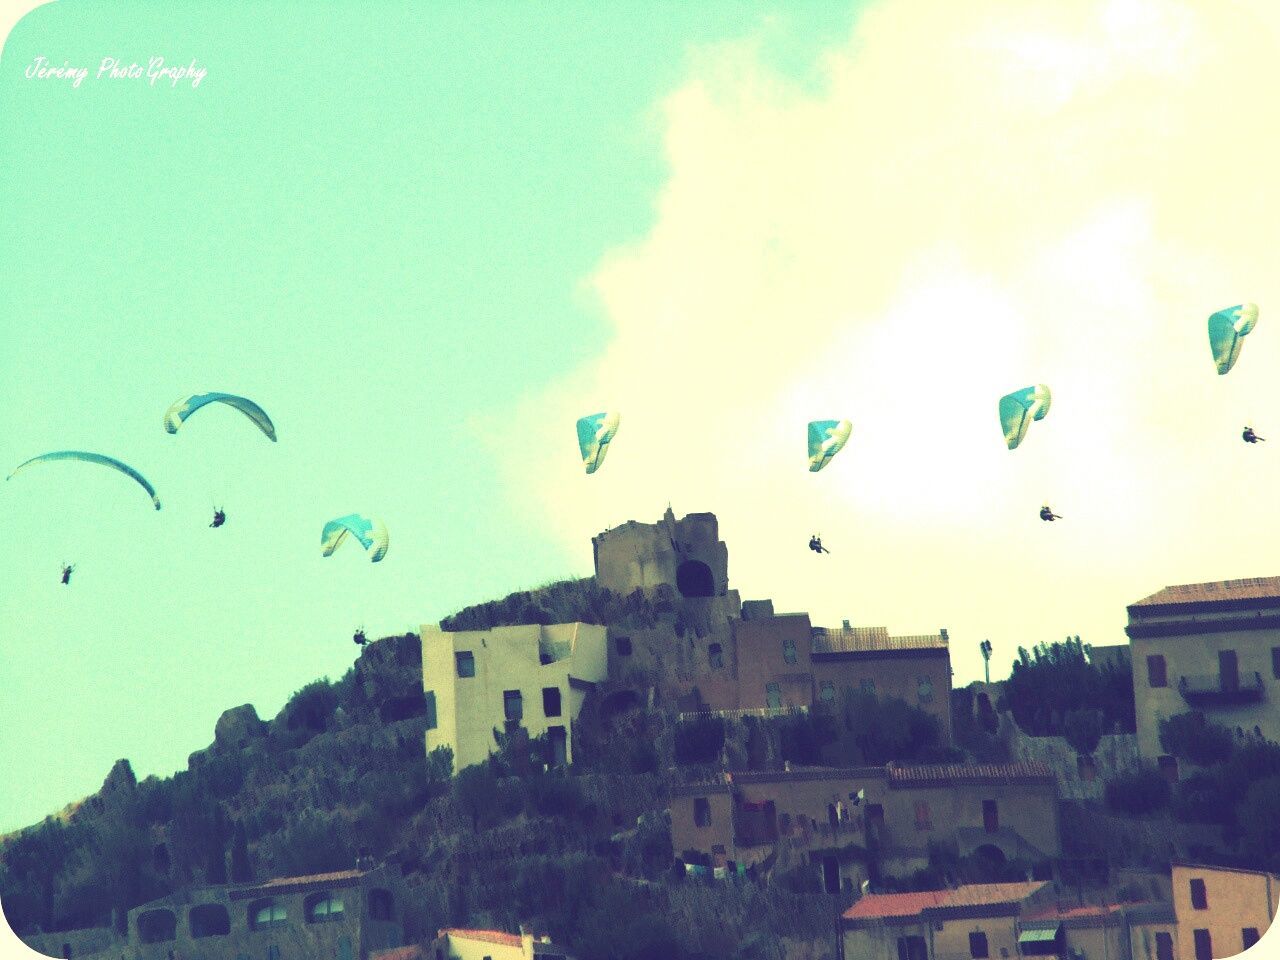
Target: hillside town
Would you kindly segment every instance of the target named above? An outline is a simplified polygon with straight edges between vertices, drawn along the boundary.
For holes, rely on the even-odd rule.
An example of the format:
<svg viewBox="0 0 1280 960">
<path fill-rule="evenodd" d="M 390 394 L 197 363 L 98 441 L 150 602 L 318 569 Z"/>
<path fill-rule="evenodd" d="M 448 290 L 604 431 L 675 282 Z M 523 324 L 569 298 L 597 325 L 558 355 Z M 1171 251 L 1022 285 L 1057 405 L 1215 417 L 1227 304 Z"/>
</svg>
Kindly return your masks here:
<svg viewBox="0 0 1280 960">
<path fill-rule="evenodd" d="M 1076 960 L 1210 960 L 1246 951 L 1267 932 L 1280 902 L 1280 623 L 1280 576 L 1162 587 L 1128 606 L 1127 644 L 1089 646 L 1076 638 L 1021 653 L 1009 678 L 954 686 L 948 629 L 898 636 L 882 625 L 822 624 L 730 589 L 728 549 L 710 512 L 676 518 L 670 507 L 657 523 L 626 522 L 593 538 L 594 579 L 467 609 L 412 636 L 371 641 L 345 684 L 310 684 L 269 724 L 247 705 L 223 714 L 210 750 L 194 753 L 184 781 L 136 780 L 123 760 L 99 794 L 0 845 L 0 902 L 24 942 L 49 957 L 142 960 L 284 960 L 320 956 L 346 960 L 698 957 L 911 960 L 1053 957 Z M 118 814 L 141 850 L 88 841 L 79 860 L 34 866 L 22 844 L 103 821 Z M 112 856 L 93 876 L 118 876 L 132 903 L 106 896 L 73 911 L 73 873 Z M 618 916 L 607 948 L 585 905 L 606 916 L 603 887 L 667 916 Z M 355 732 L 395 738 L 384 766 L 363 767 Z M 598 890 L 581 892 L 550 857 L 580 857 Z M 182 796 L 206 796 L 212 797 L 200 830 L 183 825 Z M 342 790 L 406 790 L 396 801 L 346 802 Z M 761 904 L 785 904 L 791 926 L 780 930 Z M 259 755 L 290 772 L 273 784 Z M 302 863 L 330 868 L 291 874 L 278 871 Z"/>
</svg>

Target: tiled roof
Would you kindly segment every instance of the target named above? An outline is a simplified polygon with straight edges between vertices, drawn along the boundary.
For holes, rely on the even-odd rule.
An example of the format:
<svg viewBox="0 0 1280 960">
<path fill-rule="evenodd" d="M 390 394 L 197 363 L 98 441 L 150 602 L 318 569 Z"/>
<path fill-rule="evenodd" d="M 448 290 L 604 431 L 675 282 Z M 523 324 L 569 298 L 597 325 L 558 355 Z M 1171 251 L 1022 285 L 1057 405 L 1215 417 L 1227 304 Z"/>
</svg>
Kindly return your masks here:
<svg viewBox="0 0 1280 960">
<path fill-rule="evenodd" d="M 369 960 L 422 960 L 425 956 L 420 945 L 411 945 L 373 952 L 369 954 Z"/>
<path fill-rule="evenodd" d="M 842 915 L 847 919 L 871 919 L 891 917 L 913 916 L 929 910 L 954 907 L 983 906 L 1018 903 L 1045 887 L 1047 881 L 966 885 L 956 889 L 907 893 L 883 894 L 867 894 Z"/>
<path fill-rule="evenodd" d="M 465 939 L 508 946 L 520 947 L 522 942 L 521 937 L 517 934 L 510 934 L 500 931 L 465 929 L 443 929 L 439 931 L 439 936 L 461 939 Z"/>
<path fill-rule="evenodd" d="M 906 650 L 933 649 L 943 651 L 948 648 L 948 641 L 941 634 L 902 636 L 890 636 L 886 627 L 853 627 L 846 629 L 815 628 L 812 633 L 812 652 L 817 654 L 828 653 L 871 652 Z"/>
<path fill-rule="evenodd" d="M 1042 783 L 1051 783 L 1057 781 L 1053 771 L 1047 764 L 1037 761 L 1023 761 L 1013 763 L 991 764 L 950 764 L 903 766 L 892 765 L 888 767 L 890 783 L 895 786 L 926 785 Z"/>
<path fill-rule="evenodd" d="M 328 886 L 348 886 L 370 871 L 358 870 L 346 870 L 335 872 L 295 877 L 276 878 L 248 886 L 230 889 L 227 894 L 231 900 L 241 900 L 267 893 L 275 893 L 296 892 Z"/>
<path fill-rule="evenodd" d="M 1280 599 L 1280 577 L 1265 577 L 1169 586 L 1131 605 L 1135 607 L 1177 605 L 1221 601 L 1264 599 Z"/>
<path fill-rule="evenodd" d="M 1134 902 L 1101 905 L 1097 904 L 1091 904 L 1067 906 L 1059 906 L 1055 905 L 1026 914 L 1025 920 L 1041 920 L 1058 919 L 1065 920 L 1100 917 L 1124 911 L 1132 908 L 1146 906 L 1146 904 Z"/>
</svg>

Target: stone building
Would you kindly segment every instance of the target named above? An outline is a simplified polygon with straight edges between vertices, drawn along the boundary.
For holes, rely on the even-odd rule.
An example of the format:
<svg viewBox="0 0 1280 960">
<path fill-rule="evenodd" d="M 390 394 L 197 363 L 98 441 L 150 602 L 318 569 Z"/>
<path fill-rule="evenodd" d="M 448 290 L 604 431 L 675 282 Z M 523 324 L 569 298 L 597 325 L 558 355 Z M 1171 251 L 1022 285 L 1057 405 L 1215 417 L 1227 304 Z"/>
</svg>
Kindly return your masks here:
<svg viewBox="0 0 1280 960">
<path fill-rule="evenodd" d="M 866 852 L 874 854 L 881 872 L 902 876 L 927 865 L 931 843 L 952 846 L 961 857 L 979 852 L 997 861 L 1017 860 L 1041 866 L 1060 854 L 1057 783 L 1048 766 L 1029 764 L 886 766 L 728 773 L 709 781 L 673 789 L 670 812 L 673 853 L 677 858 L 692 850 L 709 859 L 713 867 L 742 865 L 783 870 L 809 864 L 827 892 L 857 888 L 869 875 Z"/>
<path fill-rule="evenodd" d="M 207 960 L 309 960 L 319 956 L 335 960 L 365 960 L 371 952 L 403 944 L 403 882 L 399 871 L 384 866 L 307 876 L 279 878 L 260 883 L 212 886 L 180 891 L 129 910 L 126 937 L 120 938 L 112 930 L 96 931 L 97 941 L 87 940 L 85 930 L 73 942 L 68 935 L 56 933 L 24 938 L 30 947 L 49 956 L 111 960 L 174 960 L 197 957 Z M 77 953 L 74 943 L 96 948 Z"/>
<path fill-rule="evenodd" d="M 534 736 L 547 735 L 559 764 L 572 761 L 572 724 L 589 689 L 607 678 L 606 629 L 602 626 L 574 623 L 496 627 L 488 630 L 450 633 L 433 626 L 422 627 L 423 681 L 427 706 L 426 751 L 443 745 L 453 749 L 454 772 L 485 760 L 497 747 L 493 732 L 518 724 Z"/>
<path fill-rule="evenodd" d="M 1167 587 L 1129 606 L 1127 632 L 1130 639 L 1137 729 L 1141 753 L 1174 769 L 1173 757 L 1165 757 L 1159 739 L 1159 722 L 1181 712 L 1197 711 L 1243 738 L 1252 736 L 1280 742 L 1280 712 L 1274 707 L 1280 695 L 1280 576 Z"/>
<path fill-rule="evenodd" d="M 535 936 L 528 928 L 522 927 L 519 934 L 509 934 L 501 931 L 460 929 L 441 929 L 428 951 L 425 960 L 536 960 L 574 960 L 562 947 L 555 946 L 547 935 Z"/>
<path fill-rule="evenodd" d="M 1171 867 L 1173 906 L 1176 928 L 1171 945 L 1174 954 L 1168 960 L 1212 960 L 1233 956 L 1253 946 L 1269 929 L 1280 906 L 1280 876 L 1262 872 L 1176 862 Z M 1157 954 L 1152 960 L 1165 960 Z"/>
<path fill-rule="evenodd" d="M 1157 960 L 1157 954 L 1148 948 L 1164 935 L 1171 912 L 1167 903 L 1073 903 L 1058 898 L 1051 883 L 1031 881 L 1023 883 L 975 884 L 946 890 L 864 896 L 842 915 L 845 956 L 862 960 L 980 960 L 1025 957 L 1078 958 L 1082 960 Z M 1160 960 L 1176 960 L 1174 955 L 1159 954 Z"/>
</svg>

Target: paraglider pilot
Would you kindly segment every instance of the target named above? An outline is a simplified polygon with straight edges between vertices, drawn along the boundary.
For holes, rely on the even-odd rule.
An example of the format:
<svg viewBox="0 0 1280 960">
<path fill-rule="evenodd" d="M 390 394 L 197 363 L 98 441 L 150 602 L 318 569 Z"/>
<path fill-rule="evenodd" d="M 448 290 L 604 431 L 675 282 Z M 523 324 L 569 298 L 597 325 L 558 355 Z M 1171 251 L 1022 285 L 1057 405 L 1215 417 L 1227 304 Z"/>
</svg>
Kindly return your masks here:
<svg viewBox="0 0 1280 960">
<path fill-rule="evenodd" d="M 69 581 L 75 565 L 68 565 L 64 564 L 61 573 L 61 583 L 65 585 L 69 585 Z"/>
<path fill-rule="evenodd" d="M 1053 513 L 1048 505 L 1046 505 L 1041 508 L 1039 516 L 1041 520 L 1051 522 L 1057 519 L 1061 519 L 1061 517 Z"/>
<path fill-rule="evenodd" d="M 1245 442 L 1252 444 L 1258 442 L 1265 442 L 1265 438 L 1258 437 L 1251 426 L 1246 426 L 1243 432 L 1242 437 Z"/>
<path fill-rule="evenodd" d="M 354 643 L 358 645 L 363 645 L 366 643 L 367 639 L 363 628 L 359 628 L 353 636 Z"/>
<path fill-rule="evenodd" d="M 212 528 L 217 528 L 223 525 L 226 519 L 224 511 L 216 507 L 213 520 L 209 526 Z"/>
<path fill-rule="evenodd" d="M 816 553 L 831 553 L 822 544 L 820 537 L 813 535 L 809 542 L 809 548 Z"/>
</svg>

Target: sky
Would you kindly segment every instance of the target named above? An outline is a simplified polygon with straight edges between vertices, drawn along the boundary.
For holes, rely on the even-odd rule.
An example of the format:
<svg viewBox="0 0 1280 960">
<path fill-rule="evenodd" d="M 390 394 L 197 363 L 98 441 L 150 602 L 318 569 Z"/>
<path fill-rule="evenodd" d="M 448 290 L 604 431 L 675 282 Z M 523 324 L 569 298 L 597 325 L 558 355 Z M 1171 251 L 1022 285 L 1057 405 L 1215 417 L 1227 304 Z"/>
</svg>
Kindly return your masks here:
<svg viewBox="0 0 1280 960">
<path fill-rule="evenodd" d="M 101 451 L 133 464 L 157 486 L 160 512 L 125 478 L 85 464 L 44 464 L 0 485 L 0 674 L 10 719 L 0 727 L 0 831 L 28 824 L 97 789 L 115 759 L 127 756 L 138 776 L 171 774 L 210 741 L 220 711 L 247 702 L 270 718 L 298 687 L 351 666 L 356 625 L 374 636 L 415 630 L 465 605 L 591 570 L 590 536 L 622 521 L 713 510 L 730 551 L 730 586 L 830 626 L 844 619 L 905 634 L 948 628 L 957 683 L 981 676 L 980 640 L 994 644 L 993 676 L 1004 676 L 1018 648 L 1073 635 L 1095 644 L 1124 643 L 1125 606 L 1167 584 L 1276 574 L 1269 494 L 1280 480 L 1280 337 L 1272 332 L 1280 210 L 1272 93 L 1280 84 L 1280 13 L 1271 4 L 1132 0 L 816 3 L 329 4 L 322 19 L 305 3 L 116 5 L 94 0 L 56 0 L 23 19 L 0 56 L 0 467 L 58 448 Z M 253 397 L 275 420 L 275 445 L 231 409 L 206 409 L 171 436 L 161 418 L 175 398 L 214 389 Z M 354 511 L 383 518 L 392 546 L 376 566 L 352 545 L 324 560 L 317 541 L 325 520 Z M 1261 318 L 1230 375 L 1215 374 L 1205 327 L 1210 312 L 1252 300 Z M 1006 451 L 996 414 L 999 395 L 1039 382 L 1053 388 L 1053 408 L 1017 451 Z M 95 77 L 100 60 L 159 57 L 208 70 L 198 86 Z M 604 408 L 621 412 L 621 428 L 601 471 L 583 475 L 573 421 Z M 854 424 L 849 446 L 819 475 L 806 472 L 806 421 L 844 418 Z M 81 86 L 23 75 L 36 57 L 90 67 Z M 1245 422 L 1275 443 L 1242 444 Z M 832 553 L 818 558 L 805 545 L 817 531 Z M 77 563 L 71 586 L 57 583 L 62 562 Z M 227 526 L 208 529 L 215 504 L 227 509 Z M 1039 522 L 1046 500 L 1064 520 Z"/>
</svg>

